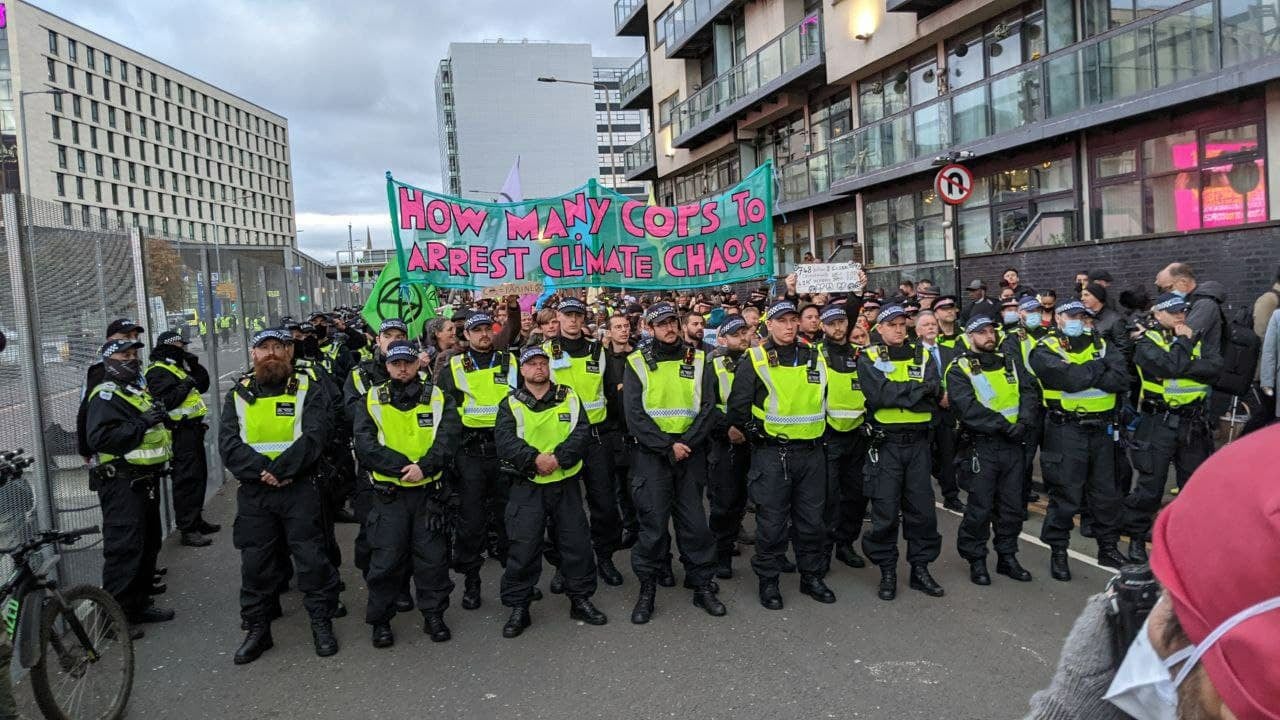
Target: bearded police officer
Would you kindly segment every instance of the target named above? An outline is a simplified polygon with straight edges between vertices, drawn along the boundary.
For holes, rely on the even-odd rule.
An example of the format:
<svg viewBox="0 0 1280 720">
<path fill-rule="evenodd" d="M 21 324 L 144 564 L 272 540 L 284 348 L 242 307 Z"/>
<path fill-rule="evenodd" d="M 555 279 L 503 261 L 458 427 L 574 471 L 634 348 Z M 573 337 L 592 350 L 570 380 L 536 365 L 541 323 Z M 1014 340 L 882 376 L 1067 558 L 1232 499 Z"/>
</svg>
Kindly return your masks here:
<svg viewBox="0 0 1280 720">
<path fill-rule="evenodd" d="M 404 339 L 388 343 L 384 366 L 390 379 L 369 389 L 362 412 L 354 416 L 356 454 L 363 468 L 370 472 L 375 495 L 368 514 L 366 540 L 371 552 L 366 580 L 369 589 L 366 622 L 372 626 L 372 644 L 379 649 L 394 645 L 391 621 L 408 575 L 412 573 L 417 591 L 417 605 L 424 615 L 424 631 L 435 642 L 449 641 L 451 634 L 443 618 L 454 585 L 449 576 L 448 529 L 445 516 L 451 492 L 441 474 L 451 465 L 462 427 L 451 398 L 442 393 L 419 368 L 418 352 Z"/>
<path fill-rule="evenodd" d="M 309 376 L 292 370 L 292 336 L 282 329 L 269 329 L 256 334 L 252 342 L 253 372 L 239 379 L 226 395 L 219 433 L 220 450 L 225 466 L 239 482 L 233 543 L 241 552 L 241 613 L 249 632 L 235 656 L 236 665 L 252 662 L 273 646 L 270 621 L 281 614 L 277 589 L 284 570 L 280 565 L 280 546 L 285 543 L 297 568 L 298 586 L 303 593 L 317 656 L 331 656 L 339 650 L 331 619 L 338 610 L 338 575 L 326 554 L 325 532 L 322 521 L 321 495 L 315 479 L 315 466 L 331 436 L 331 410 L 325 397 L 315 392 L 317 385 Z"/>
<path fill-rule="evenodd" d="M 1116 482 L 1114 424 L 1116 420 L 1117 394 L 1127 391 L 1129 379 L 1123 354 L 1110 347 L 1101 336 L 1086 332 L 1085 319 L 1089 312 L 1078 299 L 1059 305 L 1056 311 L 1057 329 L 1043 337 L 1029 353 L 1029 366 L 1041 385 L 1046 423 L 1040 462 L 1050 500 L 1040 539 L 1051 547 L 1051 577 L 1062 582 L 1071 580 L 1067 551 L 1076 513 L 1080 512 L 1083 499 L 1087 500 L 1097 538 L 1099 564 L 1118 568 L 1126 561 L 1116 548 L 1123 504 Z"/>
<path fill-rule="evenodd" d="M 550 380 L 549 355 L 540 345 L 524 348 L 519 359 L 523 384 L 500 402 L 494 434 L 503 471 L 514 476 L 505 513 L 509 548 L 501 586 L 502 603 L 513 609 L 503 629 L 503 637 L 515 638 L 531 625 L 529 606 L 541 572 L 543 535 L 551 524 L 565 591 L 571 602 L 570 617 L 592 625 L 605 625 L 608 618 L 589 601 L 596 588 L 596 571 L 579 478 L 591 439 L 588 415 L 573 389 Z"/>
<path fill-rule="evenodd" d="M 717 427 L 712 435 L 708 474 L 710 515 L 709 524 L 716 541 L 717 577 L 723 579 L 731 578 L 733 574 L 732 562 L 735 542 L 739 537 L 746 507 L 747 487 L 746 477 L 750 464 L 750 447 L 741 431 L 727 424 L 726 412 L 734 375 L 741 360 L 751 343 L 751 329 L 740 315 L 731 315 L 718 327 L 718 338 L 724 343 L 709 354 L 708 359 L 717 379 Z"/>
<path fill-rule="evenodd" d="M 748 351 L 735 374 L 728 410 L 729 424 L 754 440 L 748 488 L 756 509 L 757 533 L 753 569 L 759 578 L 759 601 L 767 609 L 782 609 L 783 599 L 778 584 L 791 523 L 802 592 L 823 603 L 835 603 L 835 595 L 823 581 L 829 563 L 824 558 L 825 528 L 824 515 L 827 492 L 826 463 L 821 440 L 827 425 L 824 400 L 827 386 L 827 366 L 819 349 L 797 343 L 799 314 L 794 304 L 786 300 L 773 303 L 765 316 L 770 339 Z"/>
<path fill-rule="evenodd" d="M 221 526 L 207 522 L 201 517 L 207 482 L 207 462 L 204 442 L 207 410 L 203 395 L 210 387 L 209 375 L 196 356 L 186 351 L 188 343 L 177 332 L 167 331 L 160 334 L 145 375 L 148 391 L 168 412 L 173 445 L 172 476 L 174 514 L 182 545 L 194 547 L 208 546 L 212 542 L 205 534 L 219 531 Z"/>
<path fill-rule="evenodd" d="M 469 348 L 451 357 L 438 379 L 441 391 L 451 396 L 457 405 L 463 430 L 460 448 L 455 460 L 455 470 L 459 479 L 459 506 L 453 562 L 454 570 L 465 575 L 462 608 L 472 610 L 481 606 L 481 586 L 480 571 L 490 526 L 498 535 L 497 559 L 505 561 L 507 539 L 502 519 L 507 497 L 509 478 L 499 470 L 493 431 L 499 404 L 516 385 L 517 363 L 509 350 L 495 348 L 493 339 L 494 319 L 486 313 L 474 313 L 467 318 L 464 331 Z"/>
<path fill-rule="evenodd" d="M 1038 396 L 1032 389 L 1034 383 L 1028 375 L 1019 371 L 1017 357 L 997 352 L 997 331 L 995 319 L 980 315 L 966 324 L 967 346 L 950 365 L 944 380 L 944 388 L 961 428 L 963 456 L 968 484 L 968 500 L 957 536 L 959 554 L 970 563 L 970 579 L 975 584 L 988 586 L 991 582 L 986 563 L 987 541 L 993 526 L 998 559 L 997 572 L 1023 583 L 1033 578 L 1018 562 L 1016 557 L 1024 510 L 1022 480 L 1023 456 L 1021 444 L 1033 427 L 1025 418 L 1033 416 Z"/>
<path fill-rule="evenodd" d="M 844 307 L 833 305 L 823 309 L 820 317 L 824 334 L 820 349 L 827 368 L 826 427 L 824 439 L 826 451 L 827 492 L 825 508 L 825 536 L 824 563 L 829 566 L 833 548 L 836 558 L 850 567 L 863 568 L 866 564 L 853 545 L 860 535 L 868 503 L 863 491 L 865 459 L 868 445 L 868 437 L 863 428 L 865 417 L 865 400 L 857 374 L 857 363 L 862 350 L 849 342 L 849 319 Z"/>
<path fill-rule="evenodd" d="M 542 347 L 549 353 L 552 382 L 570 387 L 579 398 L 587 414 L 591 430 L 583 474 L 597 568 L 601 579 L 610 586 L 622 585 L 623 579 L 611 558 L 621 545 L 622 522 L 618 506 L 611 449 L 617 445 L 611 434 L 618 432 L 607 412 L 607 396 L 617 392 L 605 383 L 607 356 L 603 343 L 585 337 L 586 306 L 576 298 L 569 297 L 561 301 L 557 308 L 560 335 L 545 342 Z"/>
<path fill-rule="evenodd" d="M 1160 508 L 1171 462 L 1175 466 L 1178 489 L 1183 488 L 1191 475 L 1214 450 L 1206 400 L 1211 385 L 1221 372 L 1222 360 L 1218 352 L 1202 353 L 1202 334 L 1196 332 L 1185 322 L 1190 306 L 1182 296 L 1171 292 L 1160 296 L 1151 310 L 1159 327 L 1147 329 L 1136 343 L 1134 361 L 1141 383 L 1138 424 L 1134 436 L 1132 459 L 1138 476 L 1129 495 L 1125 498 L 1124 529 L 1130 538 L 1128 558 L 1139 565 L 1147 562 L 1146 547 L 1155 513 Z"/>
<path fill-rule="evenodd" d="M 638 444 L 632 463 L 632 490 L 640 521 L 639 539 L 632 550 L 632 566 L 642 586 L 630 621 L 644 625 L 653 617 L 657 578 L 666 564 L 669 545 L 668 524 L 672 519 L 685 573 L 685 586 L 694 590 L 693 603 L 713 616 L 722 616 L 727 611 L 715 594 L 715 542 L 709 528 L 702 501 L 706 480 L 706 444 L 715 419 L 716 376 L 707 366 L 704 353 L 684 343 L 679 336 L 678 311 L 668 302 L 657 302 L 646 311 L 645 320 L 653 333 L 652 340 L 630 355 L 624 379 L 624 411 L 627 423 Z"/>
<path fill-rule="evenodd" d="M 103 519 L 103 588 L 117 600 L 131 624 L 166 621 L 174 618 L 174 611 L 153 606 L 149 596 L 161 542 L 159 482 L 172 455 L 171 436 L 166 426 L 167 412 L 145 391 L 137 351 L 145 345 L 134 340 L 122 339 L 108 341 L 100 350 L 104 381 L 92 389 L 85 404 L 85 438 L 88 450 L 97 456 L 90 486 L 98 492 Z"/>
<path fill-rule="evenodd" d="M 900 513 L 911 571 L 909 586 L 936 598 L 945 593 L 928 571 L 928 564 L 938 557 L 941 545 L 930 475 L 930 427 L 942 396 L 939 369 L 926 355 L 922 347 L 907 341 L 906 312 L 901 306 L 889 305 L 881 310 L 877 323 L 883 343 L 869 347 L 858 360 L 858 373 L 872 427 L 872 438 L 867 458 L 865 488 L 871 504 L 872 528 L 861 540 L 865 554 L 882 570 L 878 596 L 887 601 L 897 598 L 898 529 Z"/>
</svg>

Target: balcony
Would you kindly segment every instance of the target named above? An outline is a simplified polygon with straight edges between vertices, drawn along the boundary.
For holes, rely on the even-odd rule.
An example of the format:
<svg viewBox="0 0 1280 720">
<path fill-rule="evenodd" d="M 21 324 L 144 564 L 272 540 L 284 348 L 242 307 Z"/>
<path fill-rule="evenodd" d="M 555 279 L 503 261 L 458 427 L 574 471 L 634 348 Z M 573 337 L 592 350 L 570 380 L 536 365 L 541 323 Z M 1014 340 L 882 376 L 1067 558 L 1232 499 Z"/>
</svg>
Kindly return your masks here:
<svg viewBox="0 0 1280 720">
<path fill-rule="evenodd" d="M 654 134 L 650 133 L 641 138 L 638 142 L 626 149 L 623 156 L 624 178 L 629 181 L 657 180 Z"/>
<path fill-rule="evenodd" d="M 620 108 L 628 110 L 640 110 L 652 108 L 652 93 L 648 54 L 641 56 L 622 76 L 619 82 Z"/>
<path fill-rule="evenodd" d="M 746 110 L 793 83 L 818 73 L 824 65 L 821 16 L 814 14 L 788 29 L 673 109 L 672 119 L 673 147 L 693 147 L 719 132 Z"/>
<path fill-rule="evenodd" d="M 645 36 L 647 32 L 648 20 L 646 6 L 646 0 L 616 0 L 614 5 L 615 25 L 615 34 L 619 36 Z"/>
<path fill-rule="evenodd" d="M 916 12 L 920 19 L 952 3 L 955 0 L 887 0 L 887 12 Z"/>
<path fill-rule="evenodd" d="M 696 58 L 705 53 L 712 44 L 712 21 L 738 6 L 744 4 L 743 0 L 685 0 L 678 5 L 673 7 L 664 19 L 663 27 L 665 38 L 666 54 L 667 58 Z"/>
<path fill-rule="evenodd" d="M 794 212 L 826 201 L 825 194 L 830 190 L 829 153 L 825 149 L 806 158 L 785 163 L 775 170 L 781 182 L 781 189 L 777 201 L 779 211 Z"/>
<path fill-rule="evenodd" d="M 953 89 L 949 94 L 856 129 L 830 144 L 832 192 L 847 193 L 931 169 L 937 155 L 961 149 L 984 155 L 1192 101 L 1280 77 L 1280 28 L 1247 6 L 1236 13 L 1234 0 L 1192 1 L 1129 24 L 970 85 Z"/>
</svg>

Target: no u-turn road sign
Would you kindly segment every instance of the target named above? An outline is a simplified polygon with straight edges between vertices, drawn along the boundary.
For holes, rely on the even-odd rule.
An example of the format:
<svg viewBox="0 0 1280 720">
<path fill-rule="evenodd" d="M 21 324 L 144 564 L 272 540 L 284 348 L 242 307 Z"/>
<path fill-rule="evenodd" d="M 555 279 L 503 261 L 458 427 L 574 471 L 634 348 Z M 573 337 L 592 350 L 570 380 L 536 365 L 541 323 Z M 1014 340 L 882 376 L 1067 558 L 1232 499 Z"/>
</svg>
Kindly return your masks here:
<svg viewBox="0 0 1280 720">
<path fill-rule="evenodd" d="M 950 164 L 943 167 L 936 176 L 934 186 L 939 197 L 946 203 L 952 205 L 958 205 L 966 201 L 974 189 L 973 177 L 970 169 L 958 164 Z"/>
</svg>

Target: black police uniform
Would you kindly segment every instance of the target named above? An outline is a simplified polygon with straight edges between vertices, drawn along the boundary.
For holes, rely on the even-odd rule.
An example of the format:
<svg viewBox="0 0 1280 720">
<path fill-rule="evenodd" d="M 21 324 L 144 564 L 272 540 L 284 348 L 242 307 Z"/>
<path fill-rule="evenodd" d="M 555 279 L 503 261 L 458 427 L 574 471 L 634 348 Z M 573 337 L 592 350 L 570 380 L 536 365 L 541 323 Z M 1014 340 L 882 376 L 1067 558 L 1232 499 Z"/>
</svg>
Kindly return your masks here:
<svg viewBox="0 0 1280 720">
<path fill-rule="evenodd" d="M 342 399 L 344 423 L 353 426 L 356 419 L 365 413 L 365 396 L 369 389 L 386 382 L 390 379 L 385 367 L 385 358 L 375 346 L 373 360 L 363 361 L 349 374 L 344 385 Z M 357 470 L 357 476 L 351 498 L 352 511 L 359 526 L 353 549 L 353 563 L 363 573 L 367 573 L 369 566 L 370 550 L 367 538 L 366 519 L 374 499 L 373 488 L 368 475 L 368 469 L 361 465 Z"/>
<path fill-rule="evenodd" d="M 622 532 L 620 538 L 620 548 L 628 548 L 635 544 L 639 527 L 637 511 L 632 500 L 628 481 L 631 459 L 636 441 L 626 430 L 622 389 L 629 351 L 615 352 L 606 345 L 607 362 L 605 368 L 606 406 L 608 416 L 607 421 L 615 430 L 607 434 L 607 451 L 611 458 Z"/>
<path fill-rule="evenodd" d="M 207 460 L 204 438 L 208 428 L 206 417 L 169 421 L 173 442 L 172 477 L 172 499 L 177 529 L 183 532 L 201 532 L 204 525 L 201 515 L 207 486 Z M 156 367 L 146 373 L 147 390 L 168 412 L 183 404 L 192 388 L 202 395 L 210 389 L 210 376 L 195 355 L 161 344 L 152 353 L 152 359 L 157 362 L 172 362 L 190 377 L 180 381 L 173 372 Z"/>
<path fill-rule="evenodd" d="M 1021 440 L 1023 455 L 1023 520 L 1027 519 L 1028 514 L 1025 505 L 1031 501 L 1035 458 L 1039 450 L 1044 426 L 1044 411 L 1039 382 L 1031 382 L 1021 390 L 1025 395 L 1030 394 L 1034 399 L 1034 405 L 1024 414 L 1020 411 L 1019 421 L 1026 423 L 1028 427 L 1026 433 Z M 1023 327 L 1006 335 L 999 349 L 1001 353 L 1014 359 L 1014 364 L 1021 377 L 1027 377 L 1034 380 L 1034 375 L 1027 363 L 1027 358 L 1023 353 L 1022 345 L 1024 341 L 1035 343 L 1047 333 L 1049 329 L 1042 327 L 1029 328 Z"/>
<path fill-rule="evenodd" d="M 545 411 L 563 402 L 568 389 L 552 383 L 548 392 L 539 398 L 522 387 L 500 402 L 494 430 L 494 438 L 504 475 L 510 477 L 510 490 L 504 514 L 508 547 L 505 569 L 501 583 L 501 602 L 508 607 L 524 607 L 530 603 L 541 573 L 543 538 L 549 525 L 554 525 L 554 541 L 567 595 L 571 598 L 589 598 L 594 594 L 597 584 L 587 517 L 583 509 L 583 492 L 577 475 L 549 483 L 535 483 L 537 450 L 518 435 L 511 403 L 521 402 L 533 412 Z M 585 461 L 592 438 L 585 410 L 581 410 L 569 437 L 552 452 L 563 469 Z"/>
<path fill-rule="evenodd" d="M 366 574 L 368 593 L 366 622 L 373 625 L 388 623 L 395 614 L 397 600 L 403 592 L 409 575 L 413 576 L 417 597 L 416 607 L 425 614 L 442 614 L 447 608 L 454 585 L 449 576 L 448 528 L 445 522 L 450 491 L 446 478 L 416 487 L 403 487 L 391 483 L 373 482 L 371 506 L 362 528 L 370 554 Z M 422 458 L 409 458 L 379 441 L 379 430 L 366 405 L 354 417 L 355 452 L 363 470 L 398 477 L 405 465 L 417 464 L 427 478 L 452 465 L 461 431 L 461 424 L 452 398 L 445 393 L 441 417 L 430 419 L 436 426 L 432 445 Z M 383 402 L 405 412 L 420 404 L 430 406 L 433 387 L 430 381 L 416 377 L 406 384 L 390 380 L 370 388 L 369 392 L 382 393 Z"/>
<path fill-rule="evenodd" d="M 851 431 L 836 431 L 829 423 L 825 434 L 827 481 L 828 490 L 824 521 L 827 532 L 823 556 L 825 565 L 829 569 L 832 552 L 836 546 L 850 547 L 860 537 L 869 501 L 864 492 L 865 462 L 869 441 L 865 426 L 860 426 Z M 857 362 L 862 350 L 847 342 L 838 344 L 828 339 L 823 341 L 821 348 L 827 362 L 829 387 L 836 382 L 861 384 L 857 378 Z M 840 556 L 855 566 L 860 568 L 861 559 L 845 552 Z"/>
<path fill-rule="evenodd" d="M 932 475 L 936 479 L 944 501 L 954 509 L 960 505 L 956 463 L 957 445 L 956 418 L 951 409 L 939 407 L 935 413 L 931 436 L 932 464 Z M 934 359 L 930 348 L 920 343 L 930 364 L 936 366 L 940 379 L 962 346 L 958 344 L 954 349 L 941 344 L 934 344 L 939 358 Z"/>
<path fill-rule="evenodd" d="M 711 433 L 711 443 L 708 461 L 709 507 L 709 527 L 715 538 L 718 576 L 726 578 L 732 575 L 732 556 L 745 514 L 747 495 L 747 478 L 751 460 L 751 446 L 747 443 L 733 444 L 728 437 L 729 424 L 726 415 L 717 411 L 715 427 Z M 713 351 L 707 358 L 708 370 L 713 370 L 715 363 L 725 362 L 730 375 L 736 373 L 746 351 L 731 351 L 722 347 Z M 727 406 L 728 396 L 717 398 L 718 403 Z M 717 380 L 717 396 L 719 396 L 719 384 Z"/>
</svg>

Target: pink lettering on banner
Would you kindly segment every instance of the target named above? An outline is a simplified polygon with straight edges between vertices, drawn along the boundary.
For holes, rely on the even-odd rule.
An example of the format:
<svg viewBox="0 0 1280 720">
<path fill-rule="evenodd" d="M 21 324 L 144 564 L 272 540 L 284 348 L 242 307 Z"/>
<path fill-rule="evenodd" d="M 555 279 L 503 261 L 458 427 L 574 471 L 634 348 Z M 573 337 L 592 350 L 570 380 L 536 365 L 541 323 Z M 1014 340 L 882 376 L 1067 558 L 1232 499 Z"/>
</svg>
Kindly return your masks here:
<svg viewBox="0 0 1280 720">
<path fill-rule="evenodd" d="M 608 198 L 589 198 L 588 202 L 590 205 L 592 216 L 592 223 L 590 232 L 594 235 L 598 233 L 606 216 L 612 201 Z"/>
<path fill-rule="evenodd" d="M 676 236 L 680 238 L 685 238 L 689 236 L 689 220 L 700 215 L 701 209 L 701 205 L 697 203 L 677 206 L 676 211 Z"/>
<path fill-rule="evenodd" d="M 523 216 L 516 214 L 509 210 L 506 211 L 507 241 L 522 240 L 531 240 L 538 236 L 539 228 L 539 222 L 536 208 Z"/>
<path fill-rule="evenodd" d="M 545 226 L 543 230 L 542 239 L 546 241 L 568 237 L 568 232 L 564 223 L 556 211 L 553 209 L 549 211 Z"/>
<path fill-rule="evenodd" d="M 469 260 L 470 274 L 475 275 L 490 272 L 488 249 L 486 246 L 471 245 L 469 248 Z"/>
<path fill-rule="evenodd" d="M 699 244 L 677 245 L 666 248 L 663 254 L 663 262 L 666 272 L 672 277 L 682 278 L 689 277 L 711 277 L 719 273 L 727 272 L 732 264 L 746 269 L 758 262 L 763 263 L 765 259 L 764 248 L 767 242 L 767 236 L 761 233 L 750 235 L 744 238 L 730 238 L 721 246 L 708 246 Z M 759 243 L 760 248 L 758 253 L 754 243 Z"/>
<path fill-rule="evenodd" d="M 653 279 L 653 258 L 646 255 L 637 255 L 634 262 L 634 266 L 633 277 L 640 279 Z"/>
<path fill-rule="evenodd" d="M 449 203 L 440 199 L 433 199 L 426 205 L 426 219 L 428 227 L 433 233 L 440 234 L 444 234 L 448 233 L 452 226 L 451 216 Z"/>
<path fill-rule="evenodd" d="M 7 12 L 5 4 L 0 3 L 0 29 L 3 29 L 7 27 Z"/>
<path fill-rule="evenodd" d="M 585 194 L 579 193 L 571 199 L 567 198 L 562 200 L 563 216 L 563 225 L 568 226 L 572 226 L 577 223 L 585 223 L 587 220 L 587 200 Z"/>
<path fill-rule="evenodd" d="M 453 203 L 452 208 L 453 221 L 458 230 L 462 234 L 469 232 L 473 235 L 478 237 L 487 218 L 487 210 L 482 209 L 471 206 L 460 206 Z"/>
<path fill-rule="evenodd" d="M 632 200 L 628 200 L 623 205 L 621 214 L 623 227 L 625 232 L 633 237 L 642 238 L 646 236 L 645 230 L 636 225 L 632 216 L 635 209 L 647 207 L 643 202 Z"/>
<path fill-rule="evenodd" d="M 745 226 L 749 223 L 757 223 L 762 221 L 766 215 L 765 203 L 759 198 L 751 197 L 750 191 L 741 191 L 730 196 L 737 206 L 738 221 L 740 226 Z"/>
<path fill-rule="evenodd" d="M 427 263 L 423 255 L 420 247 L 415 243 L 410 252 L 410 256 L 407 263 L 407 271 L 422 271 L 424 272 L 429 271 Z"/>
<path fill-rule="evenodd" d="M 423 202 L 423 197 L 421 193 L 414 193 L 411 189 L 400 186 L 399 191 L 400 229 L 427 229 L 427 220 Z"/>
<path fill-rule="evenodd" d="M 721 222 L 717 212 L 719 204 L 715 202 L 702 205 L 701 212 L 705 222 L 701 232 L 703 235 L 715 233 L 719 230 Z"/>
<path fill-rule="evenodd" d="M 508 247 L 506 252 L 513 257 L 512 265 L 515 281 L 524 280 L 526 276 L 524 267 L 531 248 L 522 246 Z"/>
<path fill-rule="evenodd" d="M 489 271 L 489 277 L 496 280 L 504 279 L 508 275 L 508 270 L 504 262 L 507 252 L 505 248 L 495 248 L 489 256 L 489 260 L 493 267 Z"/>
<path fill-rule="evenodd" d="M 657 238 L 665 238 L 671 235 L 675 228 L 675 211 L 670 208 L 658 206 L 646 206 L 644 214 L 644 223 L 646 232 L 651 236 Z"/>
<path fill-rule="evenodd" d="M 450 276 L 465 276 L 468 274 L 467 269 L 467 263 L 469 258 L 469 254 L 467 250 L 463 248 L 448 248 L 448 260 L 449 266 L 448 270 Z"/>
</svg>

